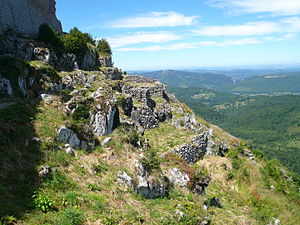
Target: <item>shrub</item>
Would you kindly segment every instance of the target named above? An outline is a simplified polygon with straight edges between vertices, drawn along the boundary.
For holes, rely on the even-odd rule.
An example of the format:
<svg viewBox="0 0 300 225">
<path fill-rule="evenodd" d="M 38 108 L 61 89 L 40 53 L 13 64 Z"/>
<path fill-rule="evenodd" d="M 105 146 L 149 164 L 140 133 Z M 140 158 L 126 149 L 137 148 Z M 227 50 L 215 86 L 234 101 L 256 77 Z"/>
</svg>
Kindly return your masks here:
<svg viewBox="0 0 300 225">
<path fill-rule="evenodd" d="M 138 146 L 137 145 L 140 140 L 140 138 L 138 132 L 134 129 L 133 129 L 129 131 L 127 135 L 126 140 L 127 142 L 134 146 Z"/>
<path fill-rule="evenodd" d="M 17 221 L 17 219 L 15 217 L 11 216 L 6 216 L 0 219 L 0 225 L 14 225 Z"/>
<path fill-rule="evenodd" d="M 51 28 L 48 24 L 45 23 L 39 26 L 38 40 L 45 42 L 45 43 L 50 45 L 53 49 L 60 51 L 63 51 L 64 46 L 59 33 Z"/>
<path fill-rule="evenodd" d="M 36 193 L 31 197 L 33 198 L 33 202 L 35 207 L 36 208 L 40 210 L 44 213 L 46 213 L 54 209 L 55 208 L 54 204 L 56 203 L 48 197 L 40 193 Z"/>
<path fill-rule="evenodd" d="M 89 106 L 87 105 L 81 104 L 79 105 L 78 105 L 74 111 L 71 116 L 74 121 L 79 122 L 86 123 L 90 115 L 89 108 Z"/>
<path fill-rule="evenodd" d="M 160 167 L 161 159 L 158 155 L 156 151 L 150 148 L 150 149 L 145 150 L 144 154 L 144 158 L 142 158 L 141 162 L 143 166 L 144 166 L 146 170 L 151 171 L 153 169 L 158 169 Z"/>
<path fill-rule="evenodd" d="M 69 34 L 65 35 L 63 39 L 64 43 L 64 47 L 65 49 L 68 53 L 72 53 L 78 56 L 82 56 L 86 54 L 87 53 L 89 49 L 88 47 L 88 43 L 93 44 L 95 44 L 93 39 L 90 34 L 86 33 L 82 33 L 79 29 L 75 27 L 76 28 L 71 29 Z"/>
<path fill-rule="evenodd" d="M 58 220 L 56 224 L 61 225 L 82 225 L 84 222 L 84 216 L 81 210 L 76 208 L 71 207 L 73 208 L 68 208 L 60 212 L 60 214 Z"/>
<path fill-rule="evenodd" d="M 112 54 L 111 48 L 107 40 L 105 39 L 101 39 L 100 41 L 99 39 L 97 46 L 97 50 L 100 56 L 105 57 L 110 57 Z"/>
</svg>

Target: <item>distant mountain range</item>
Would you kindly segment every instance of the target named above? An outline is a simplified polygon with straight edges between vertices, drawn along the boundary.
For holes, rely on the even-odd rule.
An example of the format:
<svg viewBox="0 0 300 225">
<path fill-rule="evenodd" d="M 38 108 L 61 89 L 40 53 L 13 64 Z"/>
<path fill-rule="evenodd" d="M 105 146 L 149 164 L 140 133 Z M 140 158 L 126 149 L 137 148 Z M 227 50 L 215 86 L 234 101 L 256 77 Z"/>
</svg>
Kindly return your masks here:
<svg viewBox="0 0 300 225">
<path fill-rule="evenodd" d="M 240 70 L 226 70 L 194 71 L 165 70 L 150 72 L 141 72 L 137 75 L 154 78 L 159 80 L 163 83 L 170 87 L 196 87 L 207 88 L 225 92 L 245 94 L 268 94 L 291 93 L 300 93 L 300 70 L 292 71 L 296 69 L 269 69 L 256 70 L 242 69 Z"/>
</svg>

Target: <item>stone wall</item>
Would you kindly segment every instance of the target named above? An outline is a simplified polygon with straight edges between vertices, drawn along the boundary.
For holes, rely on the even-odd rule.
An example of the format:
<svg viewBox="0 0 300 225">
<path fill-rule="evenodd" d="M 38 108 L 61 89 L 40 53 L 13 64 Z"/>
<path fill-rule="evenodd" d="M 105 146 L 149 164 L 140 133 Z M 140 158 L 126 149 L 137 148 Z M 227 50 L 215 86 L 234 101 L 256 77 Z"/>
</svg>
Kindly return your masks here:
<svg viewBox="0 0 300 225">
<path fill-rule="evenodd" d="M 40 25 L 44 23 L 48 23 L 52 28 L 62 33 L 62 27 L 60 21 L 56 17 L 55 0 L 0 0 L 0 31 L 1 33 L 8 29 L 12 29 L 18 33 L 28 36 L 34 36 L 38 34 L 38 30 Z"/>
</svg>

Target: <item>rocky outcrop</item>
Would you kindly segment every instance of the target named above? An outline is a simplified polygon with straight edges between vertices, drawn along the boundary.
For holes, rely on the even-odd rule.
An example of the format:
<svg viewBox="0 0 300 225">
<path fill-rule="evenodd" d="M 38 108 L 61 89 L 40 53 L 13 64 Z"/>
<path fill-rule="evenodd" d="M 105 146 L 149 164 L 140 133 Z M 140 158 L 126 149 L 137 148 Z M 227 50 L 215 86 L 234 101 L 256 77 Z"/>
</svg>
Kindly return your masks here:
<svg viewBox="0 0 300 225">
<path fill-rule="evenodd" d="M 172 124 L 173 125 L 178 128 L 184 129 L 188 129 L 192 130 L 196 133 L 202 132 L 204 127 L 204 126 L 197 121 L 194 115 L 195 114 L 187 114 L 183 116 L 178 118 L 178 117 L 173 119 Z"/>
<path fill-rule="evenodd" d="M 158 127 L 159 121 L 158 121 L 155 113 L 151 108 L 147 107 L 145 107 L 138 109 L 134 109 L 131 114 L 131 117 L 136 124 L 146 129 L 150 129 L 153 128 Z"/>
<path fill-rule="evenodd" d="M 77 59 L 75 55 L 73 54 L 65 53 L 61 53 L 59 54 L 47 48 L 34 47 L 32 56 L 26 56 L 31 58 L 29 59 L 35 60 L 42 61 L 54 67 L 58 70 L 70 70 L 79 69 Z"/>
<path fill-rule="evenodd" d="M 123 74 L 121 70 L 115 67 L 109 67 L 105 69 L 104 72 L 106 79 L 113 80 L 122 80 L 123 78 L 122 74 Z"/>
<path fill-rule="evenodd" d="M 167 177 L 163 175 L 161 171 L 157 171 L 154 173 L 149 173 L 149 171 L 147 171 L 143 165 L 139 160 L 135 160 L 135 177 L 133 178 L 123 171 L 120 171 L 117 176 L 117 182 L 120 186 L 125 187 L 132 190 L 133 191 L 137 194 L 141 194 L 144 197 L 148 199 L 152 199 L 167 196 L 169 190 L 170 182 Z"/>
<path fill-rule="evenodd" d="M 51 94 L 62 90 L 63 86 L 59 76 L 55 72 L 41 68 L 31 66 L 21 61 L 16 60 L 16 65 L 10 65 L 12 69 L 17 71 L 13 75 L 8 72 L 3 72 L 0 76 L 0 93 L 5 95 L 22 97 L 25 98 L 36 98 L 45 93 Z M 5 59 L 7 60 L 10 58 L 8 57 Z M 11 60 L 15 60 L 13 57 Z"/>
<path fill-rule="evenodd" d="M 99 136 L 103 136 L 111 133 L 115 127 L 119 124 L 119 120 L 118 109 L 116 105 L 108 105 L 107 108 L 108 106 L 107 112 L 101 110 L 91 114 L 90 120 L 89 124 L 91 125 L 94 135 Z"/>
<path fill-rule="evenodd" d="M 177 185 L 183 187 L 187 186 L 187 185 L 190 180 L 187 174 L 181 171 L 177 168 L 173 168 L 169 169 L 166 176 L 167 176 L 170 181 L 173 185 Z"/>
<path fill-rule="evenodd" d="M 135 189 L 136 193 L 140 194 L 146 198 L 151 199 L 162 197 L 168 195 L 169 187 L 169 182 L 168 178 L 161 173 L 154 175 L 150 173 L 145 169 L 141 162 L 137 160 L 135 163 L 137 182 Z"/>
<path fill-rule="evenodd" d="M 149 78 L 145 78 L 137 76 L 127 76 L 125 82 L 122 92 L 129 95 L 135 100 L 145 102 L 151 97 L 157 97 L 165 99 L 166 101 L 170 101 L 166 93 L 166 89 L 165 85 L 162 84 L 156 80 Z"/>
<path fill-rule="evenodd" d="M 113 67 L 112 57 L 102 57 L 100 56 L 98 60 L 99 60 L 100 67 Z"/>
<path fill-rule="evenodd" d="M 190 164 L 194 164 L 195 163 L 206 154 L 206 151 L 208 139 L 206 135 L 205 134 L 201 134 L 194 138 L 191 143 L 187 144 L 185 144 L 181 146 L 175 150 L 175 153 L 177 153 Z"/>
</svg>

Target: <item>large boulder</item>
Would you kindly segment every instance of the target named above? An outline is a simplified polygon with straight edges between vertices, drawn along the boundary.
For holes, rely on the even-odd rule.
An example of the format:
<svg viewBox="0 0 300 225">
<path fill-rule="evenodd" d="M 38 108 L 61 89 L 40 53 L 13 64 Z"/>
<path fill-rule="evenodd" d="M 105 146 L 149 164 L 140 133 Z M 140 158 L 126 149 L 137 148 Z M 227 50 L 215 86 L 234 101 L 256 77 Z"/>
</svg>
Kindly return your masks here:
<svg viewBox="0 0 300 225">
<path fill-rule="evenodd" d="M 187 185 L 190 180 L 187 174 L 181 171 L 177 168 L 172 168 L 168 170 L 167 176 L 170 181 L 172 184 L 177 185 L 182 187 L 187 186 Z"/>
<path fill-rule="evenodd" d="M 73 148 L 78 147 L 80 146 L 80 142 L 81 142 L 76 133 L 74 133 L 71 129 L 64 127 L 66 126 L 62 126 L 58 129 L 57 134 L 57 138 L 60 142 L 67 143 Z"/>
</svg>

